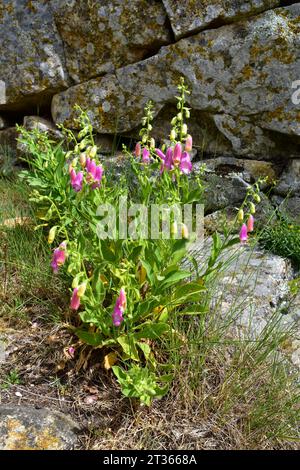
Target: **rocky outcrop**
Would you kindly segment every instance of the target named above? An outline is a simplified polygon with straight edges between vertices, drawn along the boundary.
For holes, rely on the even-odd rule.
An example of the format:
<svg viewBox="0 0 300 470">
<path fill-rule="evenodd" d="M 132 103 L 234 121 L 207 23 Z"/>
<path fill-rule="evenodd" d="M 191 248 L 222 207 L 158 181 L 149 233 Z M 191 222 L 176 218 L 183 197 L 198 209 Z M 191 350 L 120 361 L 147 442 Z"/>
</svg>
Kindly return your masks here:
<svg viewBox="0 0 300 470">
<path fill-rule="evenodd" d="M 283 136 L 294 136 L 292 156 L 296 156 L 299 151 L 300 133 L 300 111 L 291 100 L 293 82 L 298 75 L 300 68 L 300 4 L 268 11 L 250 19 L 235 24 L 204 32 L 181 40 L 172 45 L 162 48 L 158 54 L 141 62 L 119 69 L 113 74 L 109 74 L 102 78 L 97 78 L 70 88 L 54 97 L 52 104 L 52 113 L 55 121 L 73 127 L 75 115 L 73 107 L 76 102 L 88 110 L 96 130 L 103 133 L 125 132 L 131 130 L 139 124 L 145 102 L 150 98 L 154 101 L 156 114 L 172 101 L 180 75 L 184 76 L 191 90 L 190 102 L 191 108 L 204 112 L 211 117 L 220 133 L 230 142 L 232 153 L 239 156 L 247 156 L 251 158 L 280 157 L 288 150 L 285 144 L 282 149 L 272 134 Z"/>
<path fill-rule="evenodd" d="M 58 412 L 45 409 L 37 409 L 30 407 L 20 406 L 18 407 L 0 406 L 0 450 L 67 450 L 74 449 L 77 441 L 76 431 L 79 429 L 77 424 L 73 422 L 71 418 Z"/>
</svg>

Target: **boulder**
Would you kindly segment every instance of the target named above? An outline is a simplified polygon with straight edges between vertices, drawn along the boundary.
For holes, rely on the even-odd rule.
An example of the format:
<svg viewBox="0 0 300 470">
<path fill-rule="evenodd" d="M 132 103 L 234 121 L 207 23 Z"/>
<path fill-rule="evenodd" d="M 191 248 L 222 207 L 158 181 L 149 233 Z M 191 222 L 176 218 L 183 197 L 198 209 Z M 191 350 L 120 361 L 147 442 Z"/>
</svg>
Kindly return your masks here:
<svg viewBox="0 0 300 470">
<path fill-rule="evenodd" d="M 249 184 L 243 180 L 238 174 L 228 175 L 220 175 L 211 170 L 205 170 L 203 175 L 204 191 L 204 196 L 205 214 L 208 214 L 230 206 L 235 206 L 240 204 L 245 198 Z M 202 172 L 203 161 L 194 163 L 193 168 L 195 173 Z"/>
<path fill-rule="evenodd" d="M 76 114 L 73 108 L 76 102 L 89 111 L 89 115 L 96 130 L 101 133 L 127 132 L 139 125 L 146 101 L 150 99 L 154 100 L 154 111 L 156 115 L 166 106 L 173 102 L 179 77 L 184 76 L 191 91 L 189 103 L 192 108 L 210 116 L 219 132 L 229 141 L 232 154 L 257 159 L 267 159 L 286 156 L 287 150 L 294 157 L 300 154 L 300 109 L 291 101 L 292 83 L 298 75 L 300 60 L 300 3 L 287 7 L 268 11 L 247 20 L 199 33 L 191 37 L 182 39 L 175 44 L 162 48 L 157 54 L 136 64 L 117 69 L 115 73 L 80 84 L 54 96 L 52 103 L 52 112 L 55 122 L 62 122 L 71 127 L 76 125 L 74 120 Z M 289 148 L 291 136 L 295 139 Z"/>
<path fill-rule="evenodd" d="M 64 44 L 68 72 L 73 80 L 78 83 L 114 70 L 128 64 L 137 62 L 156 51 L 163 45 L 169 44 L 172 40 L 165 10 L 161 2 L 154 0 L 99 0 L 88 2 L 84 0 L 50 0 L 56 25 Z"/>
<path fill-rule="evenodd" d="M 249 243 L 245 245 L 235 245 L 225 250 L 219 259 L 226 262 L 218 271 L 218 280 L 211 301 L 211 315 L 216 315 L 215 320 L 220 316 L 237 327 L 240 333 L 246 333 L 248 337 L 257 337 L 272 319 L 273 315 L 278 314 L 283 329 L 295 323 L 295 317 L 294 310 L 289 310 L 289 303 L 291 296 L 289 285 L 294 276 L 294 272 L 291 262 L 279 256 L 263 251 Z M 205 270 L 212 244 L 212 239 L 208 237 L 198 248 L 194 245 L 192 254 L 197 258 L 200 271 Z"/>
<path fill-rule="evenodd" d="M 78 432 L 78 425 L 69 417 L 59 412 L 23 406 L 13 406 L 0 405 L 0 450 L 73 450 L 77 442 L 76 432 Z"/>
<path fill-rule="evenodd" d="M 56 28 L 49 2 L 41 1 L 13 0 L 3 0 L 0 4 L 0 37 L 1 49 L 0 74 L 0 109 L 15 109 L 25 107 L 29 103 L 37 102 L 40 104 L 43 99 L 48 100 L 52 94 L 67 87 L 70 83 L 65 65 L 63 43 Z"/>
<path fill-rule="evenodd" d="M 238 0 L 233 2 L 232 0 L 201 0 L 197 1 L 193 0 L 187 0 L 183 2 L 179 0 L 162 0 L 168 14 L 174 34 L 176 39 L 202 30 L 208 27 L 215 27 L 221 24 L 227 23 L 247 16 L 251 16 L 276 6 L 280 5 L 280 0 Z"/>
</svg>

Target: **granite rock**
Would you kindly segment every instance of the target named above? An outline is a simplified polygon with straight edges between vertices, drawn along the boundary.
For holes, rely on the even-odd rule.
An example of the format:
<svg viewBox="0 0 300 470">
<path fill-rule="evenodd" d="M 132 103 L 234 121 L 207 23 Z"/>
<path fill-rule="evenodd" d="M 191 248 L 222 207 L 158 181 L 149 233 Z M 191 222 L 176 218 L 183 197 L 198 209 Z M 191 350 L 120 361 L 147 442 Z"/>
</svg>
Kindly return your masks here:
<svg viewBox="0 0 300 470">
<path fill-rule="evenodd" d="M 74 448 L 77 442 L 77 438 L 76 433 L 80 427 L 69 417 L 59 412 L 23 406 L 13 406 L 0 405 L 0 450 L 70 450 Z"/>
</svg>

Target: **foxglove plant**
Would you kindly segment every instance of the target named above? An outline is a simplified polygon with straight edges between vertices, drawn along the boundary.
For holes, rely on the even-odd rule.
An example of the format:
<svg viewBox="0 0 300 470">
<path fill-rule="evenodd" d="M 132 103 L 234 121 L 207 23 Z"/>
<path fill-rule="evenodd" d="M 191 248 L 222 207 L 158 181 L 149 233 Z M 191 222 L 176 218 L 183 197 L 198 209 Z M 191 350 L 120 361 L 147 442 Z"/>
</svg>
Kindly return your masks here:
<svg viewBox="0 0 300 470">
<path fill-rule="evenodd" d="M 206 307 L 206 280 L 218 267 L 217 260 L 223 245 L 216 236 L 208 270 L 200 275 L 197 267 L 194 280 L 190 271 L 182 268 L 192 236 L 187 226 L 177 224 L 176 220 L 171 220 L 172 233 L 169 239 L 153 239 L 141 236 L 131 237 L 120 233 L 121 229 L 117 223 L 112 237 L 99 237 L 97 229 L 101 216 L 97 215 L 99 207 L 109 204 L 115 208 L 115 219 L 120 221 L 120 208 L 118 204 L 120 197 L 126 196 L 128 204 L 137 203 L 147 207 L 154 205 L 171 207 L 175 204 L 198 203 L 202 201 L 203 187 L 200 175 L 190 176 L 193 170 L 191 160 L 192 140 L 184 120 L 190 115 L 184 101 L 188 91 L 183 81 L 179 84 L 178 113 L 172 121 L 171 140 L 166 149 L 156 145 L 152 136 L 153 104 L 147 103 L 140 133 L 141 141 L 137 143 L 133 152 L 124 149 L 130 164 L 131 173 L 118 176 L 117 184 L 107 184 L 105 161 L 100 163 L 98 149 L 94 142 L 93 131 L 88 115 L 78 107 L 79 115 L 76 123 L 80 130 L 76 136 L 72 131 L 61 126 L 68 149 L 59 148 L 55 151 L 46 145 L 47 156 L 37 152 L 37 158 L 30 165 L 34 165 L 34 176 L 29 175 L 28 180 L 33 186 L 35 200 L 41 210 L 43 224 L 52 225 L 51 240 L 63 237 L 62 242 L 53 252 L 51 267 L 56 274 L 61 267 L 70 279 L 70 307 L 74 314 L 70 317 L 76 323 L 70 327 L 80 340 L 91 347 L 111 349 L 123 366 L 113 369 L 121 384 L 125 384 L 124 376 L 131 377 L 132 366 L 139 364 L 132 375 L 137 382 L 146 376 L 152 387 L 144 389 L 139 383 L 134 384 L 134 393 L 143 388 L 140 399 L 148 405 L 155 396 L 160 396 L 167 391 L 167 387 L 159 388 L 158 383 L 168 380 L 156 363 L 153 349 L 164 335 L 173 335 L 169 320 L 170 316 L 188 313 L 204 315 Z M 127 216 L 131 223 L 137 223 L 135 217 Z"/>
</svg>

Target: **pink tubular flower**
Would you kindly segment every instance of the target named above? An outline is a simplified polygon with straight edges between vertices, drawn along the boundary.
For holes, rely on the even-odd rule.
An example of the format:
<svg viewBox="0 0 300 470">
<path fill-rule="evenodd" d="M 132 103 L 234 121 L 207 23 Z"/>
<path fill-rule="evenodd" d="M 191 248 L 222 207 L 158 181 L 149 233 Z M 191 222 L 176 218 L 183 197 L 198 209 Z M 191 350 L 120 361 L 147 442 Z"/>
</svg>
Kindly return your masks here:
<svg viewBox="0 0 300 470">
<path fill-rule="evenodd" d="M 192 145 L 193 141 L 192 140 L 192 136 L 190 135 L 188 135 L 186 139 L 185 146 L 185 151 L 190 152 L 192 151 Z"/>
<path fill-rule="evenodd" d="M 116 302 L 112 316 L 114 326 L 120 326 L 124 319 L 123 314 L 126 308 L 126 304 L 127 302 L 126 297 L 126 293 L 124 289 L 125 288 L 121 288 L 119 296 L 116 301 Z"/>
<path fill-rule="evenodd" d="M 79 192 L 82 190 L 83 178 L 83 173 L 81 172 L 80 171 L 77 175 L 74 169 L 72 169 L 70 173 L 71 181 L 71 185 L 73 189 L 77 192 Z"/>
<path fill-rule="evenodd" d="M 121 288 L 119 296 L 117 300 L 118 304 L 123 311 L 126 309 L 126 304 L 127 302 L 125 289 L 123 288 Z"/>
<path fill-rule="evenodd" d="M 87 181 L 89 182 L 95 179 L 96 172 L 97 166 L 95 161 L 94 160 L 90 160 L 87 164 L 86 162 L 86 169 L 88 173 L 87 177 Z"/>
<path fill-rule="evenodd" d="M 254 219 L 253 215 L 250 215 L 248 220 L 247 223 L 247 228 L 248 232 L 253 232 L 254 230 Z"/>
<path fill-rule="evenodd" d="M 103 174 L 103 169 L 101 165 L 98 165 L 96 168 L 95 173 L 93 178 L 94 182 L 93 186 L 92 184 L 92 189 L 95 189 L 100 187 L 101 182 Z"/>
<path fill-rule="evenodd" d="M 74 310 L 78 310 L 78 309 L 80 306 L 80 297 L 78 295 L 78 288 L 74 288 L 70 304 L 71 309 Z"/>
<path fill-rule="evenodd" d="M 247 242 L 248 238 L 248 234 L 247 225 L 245 224 L 243 224 L 240 231 L 239 237 L 242 244 L 245 244 Z"/>
<path fill-rule="evenodd" d="M 155 149 L 155 152 L 158 157 L 162 160 L 165 161 L 166 156 L 165 155 L 160 149 Z"/>
<path fill-rule="evenodd" d="M 168 170 L 170 170 L 174 168 L 173 161 L 173 151 L 171 147 L 170 147 L 167 149 L 166 156 L 164 163 L 164 168 Z"/>
<path fill-rule="evenodd" d="M 123 321 L 124 320 L 123 316 L 123 312 L 119 307 L 115 306 L 112 316 L 112 318 L 114 326 L 119 327 Z"/>
<path fill-rule="evenodd" d="M 51 265 L 52 268 L 54 273 L 57 273 L 60 266 L 61 266 L 65 263 L 66 257 L 66 250 L 65 252 L 66 247 L 66 243 L 64 242 L 60 244 L 58 248 L 55 249 L 53 255 Z"/>
<path fill-rule="evenodd" d="M 181 143 L 177 143 L 174 148 L 173 158 L 173 162 L 176 166 L 180 164 L 182 156 L 182 150 Z"/>
<path fill-rule="evenodd" d="M 149 150 L 145 147 L 142 152 L 142 159 L 143 163 L 148 164 L 150 161 L 150 154 Z"/>
<path fill-rule="evenodd" d="M 140 157 L 141 155 L 141 145 L 139 141 L 138 143 L 136 143 L 135 149 L 134 153 L 136 157 Z"/>
<path fill-rule="evenodd" d="M 185 151 L 182 155 L 181 157 L 180 164 L 180 168 L 181 172 L 185 174 L 189 174 L 192 170 L 192 164 L 190 159 L 190 155 Z"/>
</svg>

